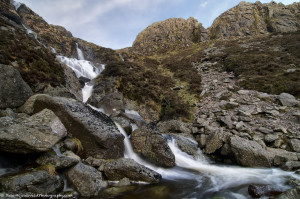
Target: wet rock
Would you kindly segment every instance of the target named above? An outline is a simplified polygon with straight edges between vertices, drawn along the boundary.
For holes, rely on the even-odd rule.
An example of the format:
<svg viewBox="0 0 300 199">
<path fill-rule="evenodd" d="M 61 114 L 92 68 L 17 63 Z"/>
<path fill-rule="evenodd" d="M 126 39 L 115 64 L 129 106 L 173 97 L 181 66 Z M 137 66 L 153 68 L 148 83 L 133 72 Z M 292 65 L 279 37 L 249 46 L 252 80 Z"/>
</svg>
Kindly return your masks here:
<svg viewBox="0 0 300 199">
<path fill-rule="evenodd" d="M 223 130 L 224 129 L 220 128 L 212 134 L 209 135 L 207 139 L 205 150 L 205 153 L 210 154 L 214 153 L 216 150 L 220 149 L 223 145 L 223 141 L 225 138 L 225 134 L 224 136 Z"/>
<path fill-rule="evenodd" d="M 124 145 L 123 141 L 124 137 L 117 129 L 112 120 L 105 115 L 94 110 L 80 102 L 69 98 L 53 97 L 46 95 L 34 95 L 19 109 L 22 111 L 30 114 L 46 108 L 51 109 L 60 119 L 70 134 L 80 140 L 83 147 L 81 157 L 86 158 L 90 156 L 98 158 L 107 158 L 105 159 L 123 157 L 124 151 Z"/>
<path fill-rule="evenodd" d="M 122 117 L 114 117 L 113 120 L 119 124 L 125 131 L 127 135 L 130 135 L 132 132 L 132 127 L 129 119 Z"/>
<path fill-rule="evenodd" d="M 69 156 L 61 155 L 59 156 L 55 154 L 48 153 L 38 158 L 36 161 L 39 165 L 51 164 L 52 165 L 57 169 L 61 169 L 66 168 L 73 166 L 78 163 L 79 163 L 79 160 L 75 158 Z"/>
<path fill-rule="evenodd" d="M 259 198 L 265 196 L 274 196 L 278 195 L 282 192 L 271 189 L 268 185 L 260 185 L 250 184 L 248 187 L 248 191 L 249 195 L 253 197 L 254 198 Z"/>
<path fill-rule="evenodd" d="M 123 194 L 128 192 L 132 192 L 138 189 L 138 187 L 133 185 L 131 186 L 114 187 L 107 188 L 100 193 L 102 194 L 98 196 L 101 198 L 109 198 L 119 196 Z"/>
<path fill-rule="evenodd" d="M 182 121 L 174 120 L 169 120 L 171 121 L 159 122 L 157 125 L 161 133 L 182 133 L 187 134 L 191 133 L 191 126 L 189 124 L 181 122 Z"/>
<path fill-rule="evenodd" d="M 84 87 L 87 82 L 92 81 L 90 79 L 82 76 L 78 78 L 79 82 L 82 88 L 83 87 Z"/>
<path fill-rule="evenodd" d="M 286 106 L 294 106 L 300 103 L 298 102 L 300 101 L 296 100 L 296 99 L 293 95 L 286 93 L 281 93 L 278 97 L 279 102 L 280 100 L 281 105 Z"/>
<path fill-rule="evenodd" d="M 282 165 L 281 166 L 282 169 L 288 171 L 293 171 L 299 169 L 300 169 L 300 161 L 288 161 L 286 162 Z"/>
<path fill-rule="evenodd" d="M 107 182 L 103 180 L 102 174 L 94 168 L 90 166 L 86 165 L 82 163 L 78 163 L 78 164 L 67 171 L 66 175 L 68 179 L 68 180 L 76 189 L 80 194 L 80 195 L 84 197 L 88 197 L 97 196 L 103 188 L 107 187 Z"/>
<path fill-rule="evenodd" d="M 114 181 L 123 179 L 125 177 L 130 179 L 131 180 L 136 181 L 140 181 L 152 183 L 157 183 L 162 179 L 161 175 L 154 171 L 144 166 L 137 163 L 133 160 L 132 159 L 120 158 L 122 159 L 118 159 L 109 161 L 105 164 L 104 171 L 105 175 L 109 180 L 113 180 Z"/>
<path fill-rule="evenodd" d="M 63 186 L 63 181 L 58 175 L 54 174 L 53 175 L 44 170 L 36 170 L 34 171 L 27 172 L 25 173 L 17 174 L 1 178 L 0 179 L 0 187 L 2 187 L 2 191 L 7 193 L 18 194 L 55 194 L 62 190 Z"/>
<path fill-rule="evenodd" d="M 33 94 L 31 89 L 22 78 L 19 72 L 13 67 L 9 65 L 4 65 L 0 64 L 0 109 L 11 108 L 16 108 L 24 104 L 29 97 Z"/>
<path fill-rule="evenodd" d="M 293 199 L 300 198 L 300 186 L 298 186 L 294 188 L 284 192 L 281 194 L 275 197 L 275 199 Z"/>
<path fill-rule="evenodd" d="M 292 150 L 296 152 L 300 152 L 300 140 L 298 139 L 290 139 L 288 143 Z"/>
<path fill-rule="evenodd" d="M 186 153 L 195 157 L 198 155 L 198 145 L 196 141 L 195 141 L 190 138 L 185 137 L 180 135 L 174 134 L 172 134 L 172 137 L 175 139 L 178 146 L 182 151 Z"/>
<path fill-rule="evenodd" d="M 138 129 L 131 133 L 131 140 L 133 149 L 136 153 L 140 154 L 149 160 L 160 166 L 169 167 L 171 167 L 175 166 L 175 157 L 168 145 L 166 141 L 161 134 L 153 132 L 149 130 L 143 129 Z"/>
<path fill-rule="evenodd" d="M 125 107 L 123 94 L 118 92 L 114 92 L 106 95 L 97 103 L 93 102 L 94 103 L 90 104 L 98 108 L 102 108 L 106 114 L 115 116 L 119 114 L 120 112 L 124 112 L 125 111 Z"/>
<path fill-rule="evenodd" d="M 117 184 L 113 185 L 117 187 L 127 186 L 131 185 L 130 179 L 128 178 L 125 178 L 121 179 Z"/>
<path fill-rule="evenodd" d="M 243 166 L 254 167 L 271 167 L 270 161 L 269 158 L 267 151 L 264 150 L 261 145 L 254 141 L 247 140 L 236 136 L 232 136 L 230 139 L 230 144 L 235 158 L 238 163 Z"/>
<path fill-rule="evenodd" d="M 67 132 L 65 127 L 57 116 L 50 110 L 44 108 L 44 110 L 30 117 L 25 119 L 20 122 L 15 122 L 11 125 L 3 127 L 0 127 L 0 150 L 9 152 L 20 153 L 42 152 L 50 150 L 59 140 L 66 136 Z"/>
</svg>

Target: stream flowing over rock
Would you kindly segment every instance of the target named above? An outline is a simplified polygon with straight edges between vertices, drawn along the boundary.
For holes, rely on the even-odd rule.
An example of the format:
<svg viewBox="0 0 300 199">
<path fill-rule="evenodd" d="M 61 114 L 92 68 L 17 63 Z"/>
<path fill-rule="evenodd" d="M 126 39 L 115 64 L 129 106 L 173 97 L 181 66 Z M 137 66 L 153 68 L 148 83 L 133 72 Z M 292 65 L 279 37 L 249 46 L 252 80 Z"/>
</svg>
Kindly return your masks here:
<svg viewBox="0 0 300 199">
<path fill-rule="evenodd" d="M 82 157 L 88 157 L 90 156 L 107 159 L 123 157 L 124 151 L 124 146 L 123 142 L 124 136 L 120 133 L 119 133 L 112 120 L 102 113 L 97 112 L 80 102 L 69 98 L 51 97 L 47 95 L 35 95 L 28 100 L 21 109 L 24 112 L 31 114 L 47 108 L 52 110 L 61 120 L 70 134 L 79 139 L 83 146 Z"/>
<path fill-rule="evenodd" d="M 145 157 L 149 160 L 160 166 L 168 167 L 172 167 L 175 166 L 175 157 L 174 155 L 167 144 L 166 140 L 164 138 L 161 134 L 149 131 L 150 130 L 142 129 L 138 129 L 134 131 L 133 131 L 130 138 L 132 143 L 133 149 L 136 153 L 140 154 Z"/>
<path fill-rule="evenodd" d="M 15 108 L 20 106 L 24 104 L 27 99 L 33 94 L 31 89 L 22 78 L 19 72 L 13 66 L 0 64 L 0 107 L 1 109 L 10 108 Z"/>
<path fill-rule="evenodd" d="M 67 135 L 67 131 L 65 127 L 60 120 L 50 109 L 45 109 L 33 115 L 32 116 L 20 121 L 11 121 L 8 125 L 0 126 L 0 151 L 5 151 L 10 152 L 21 153 L 42 152 L 50 150 L 57 142 Z"/>
</svg>

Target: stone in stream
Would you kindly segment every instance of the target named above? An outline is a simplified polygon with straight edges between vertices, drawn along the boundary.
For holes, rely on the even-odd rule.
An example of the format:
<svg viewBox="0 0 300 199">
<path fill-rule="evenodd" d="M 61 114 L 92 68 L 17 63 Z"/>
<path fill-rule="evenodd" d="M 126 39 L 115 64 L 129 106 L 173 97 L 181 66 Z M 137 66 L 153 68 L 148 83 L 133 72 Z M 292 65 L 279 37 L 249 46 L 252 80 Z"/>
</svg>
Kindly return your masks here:
<svg viewBox="0 0 300 199">
<path fill-rule="evenodd" d="M 67 171 L 66 175 L 68 180 L 76 189 L 80 194 L 81 196 L 86 197 L 90 197 L 97 196 L 100 192 L 100 191 L 106 187 L 107 187 L 108 183 L 105 181 L 103 179 L 101 172 L 97 171 L 98 170 L 90 166 L 86 165 L 82 163 L 78 163 L 78 164 Z"/>
<path fill-rule="evenodd" d="M 2 192 L 14 194 L 56 194 L 60 192 L 58 191 L 61 191 L 63 187 L 63 182 L 61 178 L 56 174 L 52 174 L 47 171 L 41 169 L 41 170 L 36 169 L 32 171 L 8 176 L 0 178 L 0 186 L 2 190 Z"/>
<path fill-rule="evenodd" d="M 267 151 L 263 149 L 261 145 L 260 145 L 256 142 L 241 138 L 237 136 L 232 136 L 230 139 L 230 145 L 235 158 L 238 163 L 243 166 L 252 167 L 271 167 L 271 165 Z"/>
<path fill-rule="evenodd" d="M 104 167 L 104 173 L 108 180 L 117 181 L 123 179 L 124 177 L 128 178 L 133 181 L 139 181 L 151 183 L 159 183 L 162 178 L 162 176 L 158 173 L 140 164 L 131 159 L 121 158 L 119 159 L 111 160 L 107 161 Z"/>
<path fill-rule="evenodd" d="M 11 108 L 16 108 L 20 106 L 25 103 L 28 98 L 33 94 L 31 89 L 22 78 L 19 72 L 13 66 L 0 64 L 0 109 Z"/>
<path fill-rule="evenodd" d="M 133 149 L 135 152 L 143 156 L 157 165 L 165 167 L 171 167 L 175 166 L 175 157 L 173 153 L 169 147 L 166 141 L 162 135 L 158 133 L 153 132 L 149 130 L 143 129 L 138 129 L 131 133 L 131 141 Z"/>
<path fill-rule="evenodd" d="M 250 184 L 248 187 L 248 191 L 249 195 L 255 198 L 259 198 L 265 196 L 274 196 L 278 195 L 282 193 L 281 191 L 276 191 L 278 190 L 271 189 L 271 187 L 267 185 L 262 185 Z"/>
<path fill-rule="evenodd" d="M 274 198 L 275 199 L 296 199 L 300 198 L 300 186 L 298 186 L 294 188 L 286 191 L 279 195 Z"/>
<path fill-rule="evenodd" d="M 19 109 L 23 112 L 31 114 L 47 108 L 51 109 L 60 119 L 70 134 L 80 140 L 83 147 L 83 150 L 80 156 L 86 158 L 90 156 L 98 158 L 111 159 L 123 157 L 124 151 L 124 145 L 123 141 L 124 137 L 118 130 L 113 121 L 105 115 L 94 110 L 80 102 L 73 99 L 58 97 L 51 97 L 47 95 L 34 95 Z"/>
<path fill-rule="evenodd" d="M 45 109 L 40 112 L 32 116 L 20 121 L 12 121 L 11 125 L 5 126 L 0 127 L 0 151 L 4 151 L 17 153 L 21 153 L 42 152 L 50 150 L 57 142 L 67 135 L 67 132 L 65 127 L 60 120 L 50 109 Z"/>
</svg>

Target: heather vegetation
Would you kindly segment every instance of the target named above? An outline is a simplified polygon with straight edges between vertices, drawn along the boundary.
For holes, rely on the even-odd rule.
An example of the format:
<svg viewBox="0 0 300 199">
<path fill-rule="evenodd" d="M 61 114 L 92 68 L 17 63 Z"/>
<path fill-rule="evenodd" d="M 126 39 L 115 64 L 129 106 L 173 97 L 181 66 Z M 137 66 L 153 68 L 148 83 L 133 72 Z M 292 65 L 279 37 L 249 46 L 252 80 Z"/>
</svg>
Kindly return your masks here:
<svg viewBox="0 0 300 199">
<path fill-rule="evenodd" d="M 1 37 L 0 38 L 0 63 L 9 65 L 14 62 L 14 66 L 18 69 L 22 77 L 31 87 L 38 83 L 49 83 L 54 86 L 56 86 L 65 83 L 63 69 L 60 64 L 56 62 L 55 57 L 49 50 L 41 46 L 35 38 L 28 37 L 25 32 L 18 32 L 18 34 L 14 33 L 14 31 L 19 31 L 21 30 L 9 29 L 1 29 L 0 32 Z M 4 25 L 8 25 L 4 20 L 0 19 L 0 24 Z"/>
</svg>

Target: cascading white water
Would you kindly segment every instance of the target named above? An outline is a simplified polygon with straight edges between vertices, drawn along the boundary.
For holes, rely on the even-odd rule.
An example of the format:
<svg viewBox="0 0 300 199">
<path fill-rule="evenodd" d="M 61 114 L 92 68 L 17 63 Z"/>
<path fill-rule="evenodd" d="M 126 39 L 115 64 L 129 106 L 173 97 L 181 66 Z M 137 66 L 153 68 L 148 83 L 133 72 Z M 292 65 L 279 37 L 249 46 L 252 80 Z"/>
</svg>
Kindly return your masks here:
<svg viewBox="0 0 300 199">
<path fill-rule="evenodd" d="M 297 175 L 292 172 L 287 172 L 280 169 L 264 169 L 248 168 L 244 168 L 236 166 L 224 166 L 212 165 L 202 159 L 195 159 L 191 156 L 181 151 L 178 147 L 174 138 L 170 140 L 168 140 L 168 144 L 175 156 L 176 161 L 176 165 L 182 168 L 195 171 L 202 175 L 207 176 L 212 184 L 210 188 L 205 190 L 208 192 L 214 192 L 228 189 L 240 186 L 240 185 L 255 184 L 260 184 L 269 185 L 276 190 L 285 190 L 289 188 L 289 186 L 285 185 L 287 178 L 292 178 L 300 180 L 300 176 Z"/>
<path fill-rule="evenodd" d="M 91 80 L 98 76 L 105 68 L 105 64 L 100 64 L 99 68 L 95 67 L 91 62 L 84 60 L 79 60 L 74 58 L 70 58 L 63 56 L 57 56 L 57 58 L 60 62 L 65 64 L 73 70 L 78 78 L 80 77 L 84 77 L 89 79 Z M 93 85 L 88 82 L 89 83 L 86 83 L 82 90 L 83 101 L 84 103 L 88 100 L 92 93 L 93 89 Z M 77 49 L 78 57 L 82 59 L 84 58 L 82 52 L 77 45 Z"/>
<path fill-rule="evenodd" d="M 80 48 L 78 47 L 78 43 L 76 43 L 76 47 L 78 59 L 80 60 L 84 60 L 84 55 Z"/>
<path fill-rule="evenodd" d="M 23 24 L 22 24 L 25 29 L 27 34 L 29 35 L 29 34 L 33 35 L 36 40 L 37 40 L 38 35 L 36 35 L 38 34 L 27 27 Z"/>
<path fill-rule="evenodd" d="M 11 3 L 15 8 L 15 10 L 18 10 L 21 5 L 21 3 L 19 2 L 15 2 L 17 1 L 12 0 Z"/>
<path fill-rule="evenodd" d="M 124 138 L 125 151 L 124 155 L 126 158 L 130 158 L 143 165 L 161 174 L 166 183 L 170 182 L 174 183 L 184 181 L 189 189 L 189 191 L 186 191 L 186 187 L 180 189 L 184 189 L 182 196 L 184 198 L 207 198 L 207 194 L 222 191 L 229 191 L 231 195 L 238 199 L 250 198 L 245 188 L 238 188 L 243 185 L 244 187 L 250 184 L 263 184 L 268 185 L 276 190 L 285 190 L 290 187 L 285 184 L 288 178 L 300 179 L 299 177 L 291 172 L 286 172 L 279 169 L 266 169 L 244 168 L 236 166 L 225 166 L 213 165 L 203 159 L 200 150 L 199 153 L 199 157 L 195 158 L 181 151 L 177 145 L 175 139 L 169 139 L 168 144 L 175 156 L 176 163 L 176 167 L 167 169 L 155 166 L 144 160 L 134 152 L 128 136 L 124 130 L 119 124 L 115 123 L 120 132 L 124 135 L 125 139 Z M 103 64 L 99 70 L 95 70 L 95 66 L 84 60 L 79 60 L 72 58 L 68 58 L 61 56 L 57 56 L 59 60 L 67 65 L 75 71 L 77 77 L 83 76 L 93 80 L 104 68 Z M 86 102 L 92 92 L 93 86 L 87 83 L 83 90 L 83 101 Z M 144 120 L 135 110 L 126 110 L 125 113 L 129 118 L 132 117 L 139 120 Z M 104 111 L 91 106 L 94 109 L 101 112 Z M 137 128 L 136 124 L 132 124 L 133 129 Z"/>
</svg>

